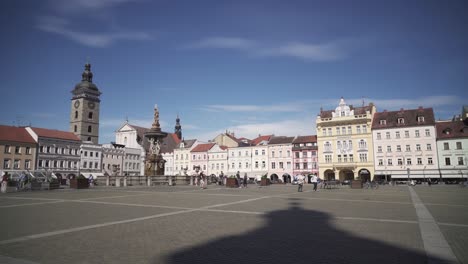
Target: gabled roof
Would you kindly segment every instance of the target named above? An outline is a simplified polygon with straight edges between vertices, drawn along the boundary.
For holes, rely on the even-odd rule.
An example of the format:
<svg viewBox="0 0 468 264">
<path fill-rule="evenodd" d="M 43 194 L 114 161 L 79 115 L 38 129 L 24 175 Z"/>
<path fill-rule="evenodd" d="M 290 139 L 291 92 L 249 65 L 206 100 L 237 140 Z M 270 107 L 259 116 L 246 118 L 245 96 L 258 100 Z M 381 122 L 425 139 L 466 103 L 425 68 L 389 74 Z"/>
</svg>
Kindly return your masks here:
<svg viewBox="0 0 468 264">
<path fill-rule="evenodd" d="M 398 111 L 389 111 L 379 112 L 375 113 L 372 126 L 372 129 L 380 129 L 402 127 L 425 126 L 433 126 L 435 123 L 434 113 L 432 108 L 424 108 L 420 107 L 417 109 L 410 109 L 406 110 L 402 109 Z M 418 123 L 418 117 L 424 117 L 424 121 Z M 398 123 L 399 118 L 404 118 L 404 123 Z M 385 124 L 381 124 L 379 120 L 385 120 Z"/>
<path fill-rule="evenodd" d="M 292 142 L 293 144 L 308 143 L 317 142 L 317 136 L 315 135 L 311 135 L 307 136 L 299 136 Z"/>
<path fill-rule="evenodd" d="M 31 128 L 38 136 L 39 137 L 48 138 L 61 139 L 66 140 L 81 141 L 80 138 L 73 133 L 71 132 L 57 130 L 41 128 L 31 127 Z"/>
<path fill-rule="evenodd" d="M 176 134 L 172 133 L 168 133 L 168 135 L 164 138 L 163 138 L 161 146 L 161 153 L 172 153 L 176 147 L 177 147 L 180 142 Z"/>
<path fill-rule="evenodd" d="M 191 152 L 206 152 L 212 148 L 215 144 L 216 143 L 210 143 L 206 144 L 201 144 L 197 145 L 194 149 L 191 150 Z"/>
<path fill-rule="evenodd" d="M 191 139 L 185 140 L 185 139 L 183 140 L 179 143 L 178 147 L 180 147 L 180 143 L 182 143 L 182 141 L 184 142 L 184 146 L 185 148 L 189 148 L 193 146 L 197 140 L 195 139 Z"/>
<path fill-rule="evenodd" d="M 8 141 L 26 143 L 36 143 L 32 136 L 28 133 L 24 127 L 20 127 L 10 126 L 0 125 L 0 140 L 3 141 Z"/>
<path fill-rule="evenodd" d="M 251 143 L 252 146 L 255 146 L 264 141 L 269 141 L 272 136 L 273 135 L 263 135 L 265 136 L 260 136 L 252 140 Z"/>
<path fill-rule="evenodd" d="M 436 135 L 437 140 L 442 139 L 466 138 L 468 137 L 468 122 L 458 120 L 456 121 L 445 121 L 437 122 L 435 123 L 437 136 Z"/>
<path fill-rule="evenodd" d="M 281 144 L 292 144 L 293 141 L 295 137 L 279 136 L 274 136 L 276 137 L 272 137 L 269 142 L 268 145 Z"/>
</svg>

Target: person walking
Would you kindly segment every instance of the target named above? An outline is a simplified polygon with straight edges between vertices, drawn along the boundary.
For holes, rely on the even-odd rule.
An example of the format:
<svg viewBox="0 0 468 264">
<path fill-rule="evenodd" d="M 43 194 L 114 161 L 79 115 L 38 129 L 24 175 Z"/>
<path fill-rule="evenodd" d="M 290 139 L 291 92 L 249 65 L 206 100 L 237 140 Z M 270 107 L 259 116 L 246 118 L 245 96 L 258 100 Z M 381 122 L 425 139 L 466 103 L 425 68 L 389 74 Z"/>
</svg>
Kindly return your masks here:
<svg viewBox="0 0 468 264">
<path fill-rule="evenodd" d="M 298 192 L 302 192 L 303 191 L 303 187 L 305 178 L 302 174 L 298 174 L 297 176 L 296 174 L 296 177 L 298 185 Z"/>
<path fill-rule="evenodd" d="M 238 188 L 242 188 L 241 182 L 240 173 L 241 172 L 237 171 L 236 176 Z"/>
<path fill-rule="evenodd" d="M 432 183 L 431 179 L 429 178 L 427 182 L 429 187 L 431 187 Z"/>
<path fill-rule="evenodd" d="M 0 173 L 2 174 L 1 183 L 1 193 L 6 193 L 8 180 L 8 174 L 5 172 Z"/>
<path fill-rule="evenodd" d="M 206 181 L 207 181 L 206 177 L 202 171 L 200 174 L 200 188 L 202 189 L 206 189 Z"/>
<path fill-rule="evenodd" d="M 316 191 L 317 191 L 317 189 L 318 177 L 315 175 L 313 175 L 311 179 L 311 183 L 314 185 L 313 190 Z"/>
<path fill-rule="evenodd" d="M 247 188 L 247 185 L 248 177 L 246 172 L 244 175 L 243 182 L 244 189 L 245 188 Z"/>
</svg>

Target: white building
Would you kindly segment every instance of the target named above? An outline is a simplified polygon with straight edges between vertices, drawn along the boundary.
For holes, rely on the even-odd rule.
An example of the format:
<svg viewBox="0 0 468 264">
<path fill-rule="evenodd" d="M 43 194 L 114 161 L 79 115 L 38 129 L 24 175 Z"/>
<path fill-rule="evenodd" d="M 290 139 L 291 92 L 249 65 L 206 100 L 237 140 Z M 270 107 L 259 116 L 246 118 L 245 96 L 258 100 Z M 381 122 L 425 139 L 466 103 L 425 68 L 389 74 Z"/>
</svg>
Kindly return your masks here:
<svg viewBox="0 0 468 264">
<path fill-rule="evenodd" d="M 466 180 L 468 177 L 468 118 L 464 121 L 460 120 L 436 122 L 438 158 L 439 163 L 440 175 L 442 179 L 459 180 Z"/>
<path fill-rule="evenodd" d="M 257 138 L 252 140 L 251 145 L 252 143 L 252 167 L 251 172 L 253 177 L 260 176 L 264 176 L 262 175 L 268 174 L 269 163 L 268 152 L 268 143 L 272 136 L 273 135 L 269 135 L 263 136 L 259 135 Z"/>
<path fill-rule="evenodd" d="M 238 147 L 230 147 L 228 150 L 228 175 L 236 175 L 238 171 L 242 178 L 246 172 L 249 177 L 252 173 L 252 146 L 240 146 Z"/>
<path fill-rule="evenodd" d="M 375 171 L 376 179 L 399 180 L 417 179 L 424 180 L 428 178 L 439 178 L 434 113 L 432 108 L 420 108 L 416 109 L 395 111 L 388 111 L 380 112 L 375 114 L 372 126 L 372 131 L 374 150 Z"/>
<path fill-rule="evenodd" d="M 269 161 L 270 165 L 268 172 L 269 177 L 273 181 L 278 180 L 278 179 L 282 181 L 287 180 L 287 181 L 291 180 L 293 172 L 292 163 L 292 143 L 295 137 L 276 136 L 271 138 L 268 144 Z"/>
<path fill-rule="evenodd" d="M 227 162 L 228 150 L 226 146 L 220 146 L 216 144 L 209 150 L 208 151 L 208 160 L 207 175 L 211 175 L 213 174 L 217 176 L 218 176 L 222 173 L 220 172 L 226 173 L 227 166 Z"/>
<path fill-rule="evenodd" d="M 102 169 L 102 145 L 98 144 L 94 144 L 93 142 L 89 141 L 84 141 L 80 147 L 81 158 L 80 165 L 80 170 L 81 174 L 88 178 L 88 177 L 93 176 L 94 179 L 97 179 L 97 177 L 103 176 Z"/>
<path fill-rule="evenodd" d="M 141 167 L 140 169 L 141 163 L 141 155 L 142 153 L 141 148 L 133 148 L 125 147 L 125 152 L 123 164 L 124 164 L 123 171 L 124 175 L 133 176 L 137 175 L 141 175 Z"/>
<path fill-rule="evenodd" d="M 174 150 L 173 154 L 174 160 L 174 174 L 177 175 L 184 175 L 184 173 L 186 173 L 190 176 L 193 172 L 191 162 L 191 156 L 190 158 L 191 153 L 190 153 L 193 148 L 197 146 L 200 142 L 194 139 L 189 139 L 191 140 L 182 140 L 179 144 Z"/>
<path fill-rule="evenodd" d="M 146 153 L 143 145 L 145 140 L 144 135 L 145 132 L 149 131 L 149 129 L 129 124 L 127 120 L 115 133 L 116 144 L 124 145 L 127 148 L 131 149 L 135 149 L 139 151 L 138 168 L 139 166 L 139 175 L 144 175 L 144 162 Z M 136 151 L 131 150 L 132 155 Z M 129 162 L 131 161 L 126 161 Z"/>
</svg>

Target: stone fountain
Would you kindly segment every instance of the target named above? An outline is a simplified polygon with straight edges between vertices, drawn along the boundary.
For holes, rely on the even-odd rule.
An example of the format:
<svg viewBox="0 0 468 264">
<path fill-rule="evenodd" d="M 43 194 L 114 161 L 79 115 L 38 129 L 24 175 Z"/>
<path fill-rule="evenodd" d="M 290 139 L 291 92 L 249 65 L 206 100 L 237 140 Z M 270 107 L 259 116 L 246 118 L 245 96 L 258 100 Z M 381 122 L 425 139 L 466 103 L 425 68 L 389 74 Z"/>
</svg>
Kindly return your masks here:
<svg viewBox="0 0 468 264">
<path fill-rule="evenodd" d="M 144 133 L 144 137 L 149 141 L 150 145 L 149 150 L 146 157 L 145 164 L 145 176 L 149 176 L 164 175 L 165 161 L 160 153 L 162 141 L 167 135 L 167 132 L 162 132 L 160 127 L 159 120 L 159 111 L 157 105 L 155 105 L 154 110 L 154 121 L 151 128 L 148 132 Z"/>
</svg>

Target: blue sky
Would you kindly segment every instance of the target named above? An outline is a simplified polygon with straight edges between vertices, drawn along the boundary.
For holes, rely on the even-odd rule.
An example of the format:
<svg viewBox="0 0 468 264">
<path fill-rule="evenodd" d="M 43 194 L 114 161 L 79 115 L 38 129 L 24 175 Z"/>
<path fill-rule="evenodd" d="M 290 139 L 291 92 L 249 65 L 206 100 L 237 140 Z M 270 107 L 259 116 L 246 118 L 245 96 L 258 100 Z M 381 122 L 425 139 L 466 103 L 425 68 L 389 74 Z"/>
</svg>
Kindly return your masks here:
<svg viewBox="0 0 468 264">
<path fill-rule="evenodd" d="M 10 125 L 27 125 L 68 130 L 71 90 L 80 80 L 88 56 L 92 67 L 94 81 L 102 92 L 101 111 L 100 144 L 115 140 L 113 132 L 128 118 L 131 123 L 147 127 L 151 125 L 154 103 L 159 105 L 163 131 L 174 131 L 175 119 L 179 113 L 184 137 L 207 140 L 226 130 L 234 131 L 237 136 L 253 138 L 259 134 L 294 135 L 315 134 L 315 120 L 321 106 L 325 109 L 335 109 L 342 95 L 349 104 L 375 103 L 378 111 L 433 106 L 437 119 L 446 119 L 460 113 L 463 104 L 467 104 L 468 58 L 468 5 L 466 1 L 269 1 L 85 0 L 7 1 L 0 2 L 0 49 L 2 60 L 0 72 L 2 97 L 0 123 Z"/>
</svg>

